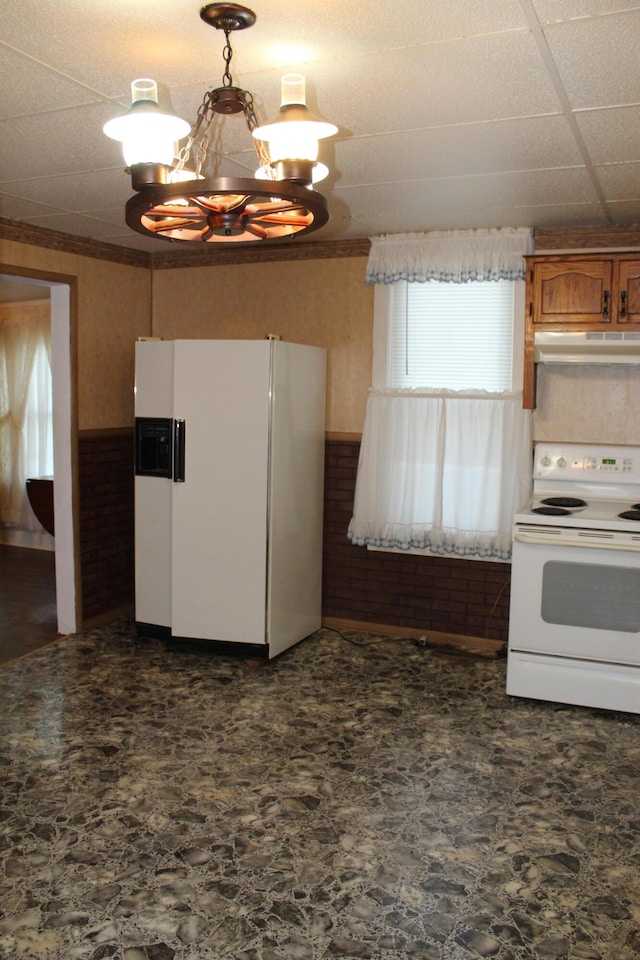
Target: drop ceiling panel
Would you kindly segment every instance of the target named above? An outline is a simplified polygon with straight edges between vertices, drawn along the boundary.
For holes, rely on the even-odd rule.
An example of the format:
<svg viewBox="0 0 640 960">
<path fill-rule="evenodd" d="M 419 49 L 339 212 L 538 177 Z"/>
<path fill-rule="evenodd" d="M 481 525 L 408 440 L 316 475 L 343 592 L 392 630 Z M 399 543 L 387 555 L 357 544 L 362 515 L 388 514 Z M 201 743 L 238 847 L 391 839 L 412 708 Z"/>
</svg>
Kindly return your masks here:
<svg viewBox="0 0 640 960">
<path fill-rule="evenodd" d="M 511 117 L 558 113 L 560 106 L 551 81 L 543 73 L 532 38 L 523 34 L 514 34 L 507 37 L 487 37 L 425 49 L 394 50 L 382 58 L 354 58 L 338 67 L 333 63 L 315 64 L 312 76 L 313 91 L 317 91 L 319 111 L 338 125 L 341 135 L 348 136 Z M 272 78 L 262 85 L 263 98 L 277 102 L 279 78 Z M 358 101 L 358 109 L 354 111 L 354 100 Z"/>
<path fill-rule="evenodd" d="M 335 159 L 331 162 L 338 174 L 340 186 L 347 184 L 346 177 L 351 172 L 351 183 L 370 183 L 394 179 L 392 171 L 397 168 L 397 157 L 403 157 L 402 176 L 403 180 L 535 169 L 539 168 L 583 166 L 582 158 L 565 120 L 560 117 L 538 118 L 446 127 L 337 141 L 334 149 Z"/>
<path fill-rule="evenodd" d="M 640 201 L 636 200 L 634 201 L 611 202 L 609 206 L 614 215 L 614 223 L 624 225 L 636 225 L 640 223 Z"/>
<path fill-rule="evenodd" d="M 640 202 L 640 161 L 634 163 L 612 164 L 605 166 L 598 167 L 596 171 L 597 175 L 607 201 L 627 201 Z"/>
<path fill-rule="evenodd" d="M 613 105 L 640 104 L 640 60 L 638 43 L 640 35 L 640 9 L 607 17 L 597 17 L 551 25 L 545 29 L 547 41 L 573 110 Z"/>
<path fill-rule="evenodd" d="M 74 213 L 62 213 L 48 216 L 38 216 L 29 218 L 29 222 L 34 226 L 38 226 L 53 230 L 60 231 L 83 237 L 98 239 L 107 239 L 118 231 L 118 224 L 106 222 L 94 217 L 88 217 Z M 124 217 L 121 211 L 120 218 L 124 223 Z"/>
<path fill-rule="evenodd" d="M 415 129 L 423 126 L 559 112 L 559 103 L 552 84 L 543 71 L 534 43 L 528 34 L 521 32 L 499 36 L 478 37 L 450 43 L 390 49 L 382 56 L 379 50 L 371 54 L 352 55 L 340 61 L 333 56 L 311 64 L 287 63 L 286 69 L 303 69 L 307 80 L 307 97 L 310 108 L 335 122 L 347 136 L 382 130 Z M 264 73 L 239 72 L 233 76 L 236 83 L 252 91 L 256 104 L 256 111 L 264 120 L 276 113 L 279 105 L 281 71 L 279 67 Z M 169 101 L 173 109 L 190 122 L 194 121 L 204 93 L 222 81 L 217 73 L 206 81 L 175 85 L 170 92 Z M 237 149 L 237 136 L 243 122 L 229 117 L 225 133 L 231 136 L 231 150 Z M 359 110 L 353 111 L 354 97 L 358 100 Z M 499 73 L 495 69 L 495 62 L 502 64 Z"/>
<path fill-rule="evenodd" d="M 320 188 L 328 200 L 332 221 L 315 239 L 452 227 L 628 223 L 640 217 L 637 188 L 640 135 L 640 2 L 636 0 L 445 0 L 406 0 L 394 6 L 380 0 L 326 0 L 321 4 L 276 0 L 252 0 L 258 23 L 233 37 L 233 80 L 253 93 L 259 119 L 271 117 L 278 109 L 281 73 L 293 69 L 306 74 L 309 107 L 339 125 L 339 134 L 320 149 L 332 172 Z M 119 145 L 102 135 L 103 123 L 128 108 L 131 79 L 148 74 L 158 80 L 161 102 L 192 123 L 204 93 L 222 82 L 224 36 L 202 22 L 191 0 L 119 0 L 97 5 L 81 0 L 23 0 L 3 11 L 0 69 L 4 90 L 0 111 L 2 216 L 101 238 L 138 249 L 168 249 L 170 245 L 135 234 L 124 225 L 124 204 L 132 192 Z M 257 162 L 243 118 L 233 116 L 216 125 L 217 174 L 251 176 Z"/>
<path fill-rule="evenodd" d="M 348 204 L 353 215 L 360 220 L 366 218 L 384 195 L 386 199 L 385 206 L 391 209 L 398 208 L 428 216 L 434 212 L 461 209 L 487 210 L 496 206 L 565 204 L 570 203 L 597 203 L 597 197 L 587 173 L 580 170 L 564 170 L 557 173 L 551 188 L 546 171 L 445 178 L 386 184 L 383 189 L 377 186 L 367 185 L 360 187 L 336 188 L 336 193 Z"/>
<path fill-rule="evenodd" d="M 372 208 L 370 214 L 361 218 L 367 229 L 365 235 L 376 236 L 389 233 L 420 232 L 428 230 L 467 229 L 470 221 L 477 227 L 510 227 L 528 226 L 532 227 L 591 226 L 606 225 L 606 221 L 598 205 L 578 204 L 560 206 L 552 205 L 531 206 L 527 205 L 503 206 L 497 205 L 489 209 L 481 209 L 470 205 L 463 209 L 459 207 L 424 211 L 411 206 L 398 208 L 381 213 Z"/>
<path fill-rule="evenodd" d="M 55 208 L 56 212 L 90 212 L 94 209 L 111 209 L 119 206 L 123 208 L 126 201 L 132 193 L 129 180 L 120 170 L 101 171 L 99 177 L 90 172 L 86 173 L 29 180 L 6 184 L 5 189 L 13 195 Z"/>
<path fill-rule="evenodd" d="M 30 116 L 0 121 L 0 138 L 3 144 L 2 170 L 4 182 L 51 175 L 51 173 L 72 173 L 94 169 L 99 170 L 117 164 L 124 166 L 120 145 L 102 135 L 102 126 L 113 114 L 107 104 L 96 104 L 41 114 L 35 121 Z"/>
<path fill-rule="evenodd" d="M 22 221 L 28 221 L 31 217 L 51 215 L 57 212 L 56 208 L 49 205 L 30 200 L 26 198 L 12 195 L 8 191 L 0 193 L 0 212 L 2 216 L 10 219 Z"/>
<path fill-rule="evenodd" d="M 576 114 L 576 120 L 589 153 L 594 163 L 621 162 L 627 160 L 633 160 L 640 157 L 640 106 L 582 112 Z"/>
<path fill-rule="evenodd" d="M 294 5 L 298 17 L 292 16 L 292 0 L 272 0 L 268 5 L 252 4 L 259 20 L 253 30 L 254 36 L 263 30 L 272 30 L 275 24 L 281 36 L 298 44 L 306 42 L 316 43 L 325 56 L 333 50 L 334 54 L 341 53 L 343 41 L 352 55 L 364 50 L 377 50 L 411 46 L 417 43 L 434 43 L 480 35 L 526 28 L 526 20 L 518 0 L 494 0 L 480 4 L 475 0 L 458 0 L 436 4 L 422 0 L 402 0 L 402 4 L 395 6 L 370 0 L 351 0 L 347 5 L 341 0 L 325 0 L 321 3 Z M 308 32 L 304 28 L 304 24 L 313 27 Z"/>
<path fill-rule="evenodd" d="M 222 70 L 223 35 L 202 22 L 191 0 L 157 0 L 151 5 L 145 2 L 133 3 L 89 4 L 84 0 L 23 0 L 15 14 L 3 21 L 3 38 L 9 45 L 67 75 L 72 70 L 73 76 L 110 98 L 126 95 L 131 75 L 148 75 L 161 70 L 164 81 L 172 86 L 199 79 L 206 85 L 218 80 Z M 498 0 L 482 10 L 474 0 L 465 0 L 444 6 L 440 16 L 425 16 L 424 0 L 403 0 L 401 16 L 386 4 L 355 0 L 347 6 L 337 0 L 329 0 L 305 10 L 296 2 L 293 17 L 291 0 L 267 4 L 253 3 L 258 22 L 251 30 L 239 32 L 234 38 L 234 58 L 241 71 L 267 70 L 295 60 L 308 63 L 323 59 L 348 57 L 356 53 L 445 40 L 525 27 L 525 22 L 517 0 Z"/>
<path fill-rule="evenodd" d="M 541 22 L 545 23 L 589 17 L 604 16 L 617 12 L 625 12 L 631 9 L 640 9 L 640 4 L 631 0 L 532 0 L 533 6 Z"/>
<path fill-rule="evenodd" d="M 2 90 L 0 101 L 0 119 L 32 115 L 47 111 L 53 111 L 97 101 L 97 97 L 87 90 L 51 70 L 45 66 L 28 58 L 0 43 L 0 86 Z"/>
<path fill-rule="evenodd" d="M 119 246 L 151 253 L 158 252 L 168 252 L 170 248 L 170 242 L 144 236 L 129 229 L 125 224 L 121 230 L 104 238 L 105 242 Z"/>
<path fill-rule="evenodd" d="M 185 82 L 193 77 L 193 60 L 203 62 L 205 50 L 197 50 L 198 33 L 209 39 L 207 54 L 212 54 L 211 42 L 214 32 L 201 21 L 196 8 L 187 0 L 156 0 L 152 5 L 146 2 L 126 3 L 121 0 L 108 4 L 95 4 L 80 0 L 22 0 L 15 14 L 3 20 L 3 39 L 13 47 L 66 75 L 70 75 L 105 95 L 114 97 L 128 94 L 133 69 L 135 76 L 158 73 L 168 82 Z"/>
</svg>

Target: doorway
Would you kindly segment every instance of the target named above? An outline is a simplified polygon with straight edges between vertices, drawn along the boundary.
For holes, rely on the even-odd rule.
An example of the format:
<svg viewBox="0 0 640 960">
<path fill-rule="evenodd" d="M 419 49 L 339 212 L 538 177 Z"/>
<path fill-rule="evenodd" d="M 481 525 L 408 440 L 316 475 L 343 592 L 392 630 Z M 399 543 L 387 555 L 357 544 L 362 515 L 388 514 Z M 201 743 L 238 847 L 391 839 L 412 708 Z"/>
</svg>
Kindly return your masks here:
<svg viewBox="0 0 640 960">
<path fill-rule="evenodd" d="M 42 287 L 47 286 L 50 300 L 54 451 L 55 571 L 57 631 L 61 635 L 76 632 L 78 621 L 77 610 L 75 533 L 73 511 L 74 474 L 72 453 L 74 432 L 73 427 L 74 417 L 72 333 L 71 295 L 74 278 L 40 275 L 29 270 L 16 274 L 11 268 L 0 268 L 0 294 L 7 302 L 12 297 L 25 297 L 42 292 Z"/>
</svg>

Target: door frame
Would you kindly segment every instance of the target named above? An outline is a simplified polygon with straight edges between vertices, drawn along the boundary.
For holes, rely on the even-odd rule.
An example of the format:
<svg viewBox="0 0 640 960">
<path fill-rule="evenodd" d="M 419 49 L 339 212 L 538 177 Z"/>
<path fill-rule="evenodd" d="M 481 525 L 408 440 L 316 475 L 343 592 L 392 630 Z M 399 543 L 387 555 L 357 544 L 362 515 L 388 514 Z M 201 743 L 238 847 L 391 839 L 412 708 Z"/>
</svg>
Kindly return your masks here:
<svg viewBox="0 0 640 960">
<path fill-rule="evenodd" d="M 57 629 L 62 635 L 75 632 L 82 623 L 82 602 L 80 572 L 77 439 L 78 435 L 77 410 L 77 277 L 0 263 L 0 274 L 22 278 L 48 285 L 50 290 L 54 448 L 55 571 L 56 577 Z"/>
</svg>

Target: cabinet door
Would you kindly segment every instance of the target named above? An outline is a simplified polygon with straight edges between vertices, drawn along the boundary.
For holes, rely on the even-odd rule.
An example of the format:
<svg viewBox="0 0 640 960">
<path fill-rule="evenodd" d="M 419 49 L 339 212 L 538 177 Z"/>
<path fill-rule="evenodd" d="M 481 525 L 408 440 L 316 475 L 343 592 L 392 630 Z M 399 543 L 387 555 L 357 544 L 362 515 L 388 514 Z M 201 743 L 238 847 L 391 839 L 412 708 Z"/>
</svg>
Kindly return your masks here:
<svg viewBox="0 0 640 960">
<path fill-rule="evenodd" d="M 636 260 L 620 260 L 619 265 L 618 304 L 618 321 L 622 324 L 640 324 L 640 259 Z"/>
<path fill-rule="evenodd" d="M 533 264 L 533 322 L 545 324 L 607 324 L 611 323 L 613 264 L 611 260 L 544 261 Z"/>
</svg>

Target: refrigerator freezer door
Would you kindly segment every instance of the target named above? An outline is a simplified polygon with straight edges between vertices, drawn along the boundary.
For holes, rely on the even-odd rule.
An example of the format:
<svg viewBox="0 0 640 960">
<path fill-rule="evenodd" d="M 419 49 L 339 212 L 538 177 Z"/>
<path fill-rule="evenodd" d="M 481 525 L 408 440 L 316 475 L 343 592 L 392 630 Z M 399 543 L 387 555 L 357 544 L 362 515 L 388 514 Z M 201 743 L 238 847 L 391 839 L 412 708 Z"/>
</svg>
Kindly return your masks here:
<svg viewBox="0 0 640 960">
<path fill-rule="evenodd" d="M 138 622 L 169 628 L 171 624 L 171 512 L 173 482 L 149 471 L 148 475 L 135 475 L 135 617 Z M 164 418 L 165 423 L 171 424 L 173 401 L 173 342 L 148 341 L 136 343 L 135 382 L 135 414 L 137 419 Z"/>
<path fill-rule="evenodd" d="M 270 343 L 266 341 L 179 341 L 174 341 L 174 417 L 186 421 L 185 483 L 172 484 L 172 632 L 174 636 L 254 644 L 266 644 L 267 489 L 268 468 Z"/>
</svg>

